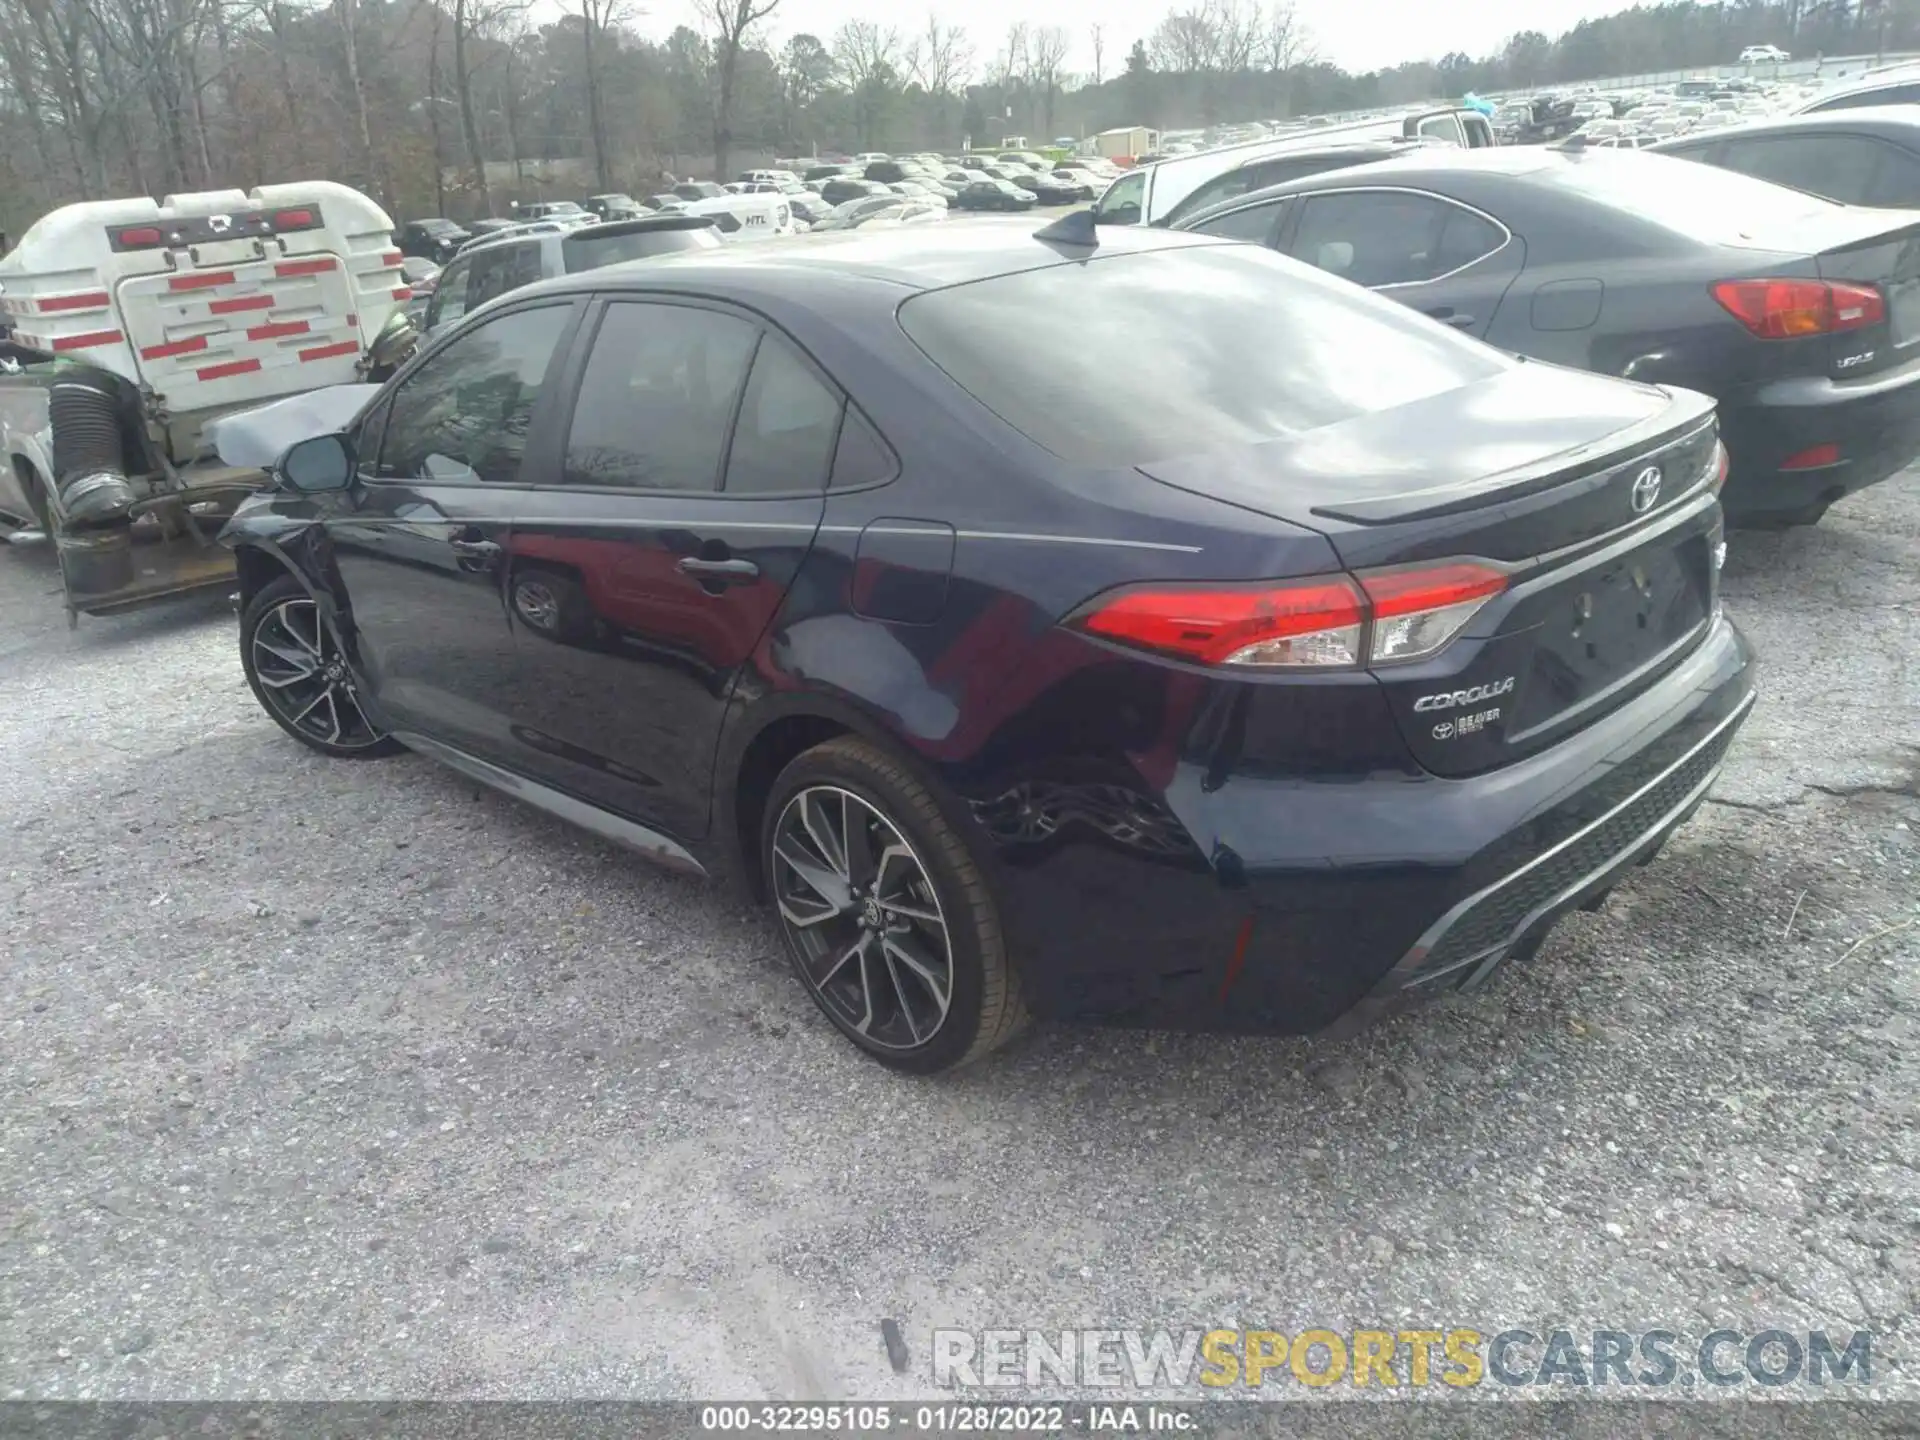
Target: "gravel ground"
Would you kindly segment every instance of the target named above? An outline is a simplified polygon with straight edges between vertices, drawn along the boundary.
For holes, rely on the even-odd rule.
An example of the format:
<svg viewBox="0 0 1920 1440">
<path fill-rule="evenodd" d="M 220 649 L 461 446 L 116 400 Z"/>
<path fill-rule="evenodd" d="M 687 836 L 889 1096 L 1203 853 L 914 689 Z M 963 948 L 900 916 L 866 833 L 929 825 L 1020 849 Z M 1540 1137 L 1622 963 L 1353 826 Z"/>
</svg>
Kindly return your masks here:
<svg viewBox="0 0 1920 1440">
<path fill-rule="evenodd" d="M 1920 1278 L 1920 880 L 1920 476 L 1909 474 L 1839 506 L 1817 530 L 1733 538 L 1726 603 L 1765 657 L 1764 694 L 1710 803 L 1660 860 L 1489 987 L 1339 1044 L 1039 1028 L 996 1062 L 939 1083 L 894 1078 L 841 1043 L 786 973 L 769 923 L 710 888 L 664 874 L 420 759 L 334 764 L 302 752 L 259 714 L 242 681 L 225 604 L 195 604 L 66 630 L 48 553 L 0 554 L 0 893 L 10 941 L 0 1004 L 0 1395 L 39 1397 L 912 1396 L 930 1392 L 933 1328 L 1324 1326 L 1876 1330 L 1875 1389 L 1920 1398 L 1909 1367 Z M 898 1322 L 906 1369 L 890 1364 L 882 1320 Z"/>
</svg>

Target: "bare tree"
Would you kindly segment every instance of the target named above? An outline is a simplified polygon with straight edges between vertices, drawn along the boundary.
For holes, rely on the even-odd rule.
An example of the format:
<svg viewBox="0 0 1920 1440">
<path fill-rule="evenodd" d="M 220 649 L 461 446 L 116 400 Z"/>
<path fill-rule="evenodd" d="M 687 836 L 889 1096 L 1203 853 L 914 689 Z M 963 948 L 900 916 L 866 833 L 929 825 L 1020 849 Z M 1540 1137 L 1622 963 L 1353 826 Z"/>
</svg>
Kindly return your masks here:
<svg viewBox="0 0 1920 1440">
<path fill-rule="evenodd" d="M 610 150 L 605 119 L 598 60 L 603 32 L 622 18 L 621 0 L 581 0 L 581 13 L 584 24 L 584 76 L 590 137 L 598 186 L 603 192 L 612 189 Z"/>
<path fill-rule="evenodd" d="M 1093 61 L 1092 84 L 1097 87 L 1103 83 L 1104 29 L 1102 23 L 1096 22 L 1090 25 L 1089 30 Z"/>
<path fill-rule="evenodd" d="M 729 171 L 733 137 L 732 126 L 739 55 L 746 32 L 777 9 L 780 0 L 703 0 L 703 11 L 716 24 L 715 51 L 716 88 L 714 110 L 713 145 L 716 178 L 724 180 Z"/>
<path fill-rule="evenodd" d="M 1053 119 L 1055 102 L 1060 91 L 1063 67 L 1070 45 L 1067 32 L 1059 26 L 1040 26 L 1033 31 L 1028 49 L 1028 73 L 1030 86 L 1038 97 L 1045 140 L 1050 141 L 1054 131 Z"/>
<path fill-rule="evenodd" d="M 937 14 L 929 13 L 925 30 L 906 49 L 904 60 L 907 71 L 930 96 L 943 97 L 954 95 L 963 85 L 972 69 L 973 51 L 964 27 L 944 25 Z"/>
<path fill-rule="evenodd" d="M 341 28 L 346 69 L 350 90 L 364 174 L 369 182 L 377 183 L 375 159 L 366 96 L 360 68 L 357 20 L 357 0 L 332 0 L 333 8 Z M 456 0 L 455 37 L 457 61 L 464 61 L 464 52 L 461 48 L 462 32 L 459 8 L 470 0 Z M 469 100 L 464 71 L 460 82 L 463 105 Z M 484 194 L 484 171 L 479 180 Z"/>
<path fill-rule="evenodd" d="M 897 30 L 863 19 L 845 22 L 835 34 L 831 49 L 839 79 L 850 93 L 861 148 L 871 148 L 888 95 L 897 82 L 902 44 Z"/>
</svg>

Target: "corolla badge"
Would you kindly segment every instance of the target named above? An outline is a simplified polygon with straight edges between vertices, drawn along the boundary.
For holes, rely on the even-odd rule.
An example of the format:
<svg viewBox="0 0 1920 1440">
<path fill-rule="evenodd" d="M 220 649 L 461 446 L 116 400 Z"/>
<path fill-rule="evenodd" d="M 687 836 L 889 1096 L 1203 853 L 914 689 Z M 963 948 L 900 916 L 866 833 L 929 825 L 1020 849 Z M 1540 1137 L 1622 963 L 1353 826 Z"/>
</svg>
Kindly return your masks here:
<svg viewBox="0 0 1920 1440">
<path fill-rule="evenodd" d="M 1631 508 L 1635 514 L 1643 514 L 1650 510 L 1658 500 L 1662 488 L 1663 476 L 1660 467 L 1650 465 L 1642 470 L 1635 478 L 1630 491 Z"/>
<path fill-rule="evenodd" d="M 1418 697 L 1411 708 L 1417 713 L 1444 711 L 1475 704 L 1509 693 L 1514 689 L 1516 676 L 1508 676 L 1499 680 L 1461 690 L 1436 693 Z"/>
</svg>

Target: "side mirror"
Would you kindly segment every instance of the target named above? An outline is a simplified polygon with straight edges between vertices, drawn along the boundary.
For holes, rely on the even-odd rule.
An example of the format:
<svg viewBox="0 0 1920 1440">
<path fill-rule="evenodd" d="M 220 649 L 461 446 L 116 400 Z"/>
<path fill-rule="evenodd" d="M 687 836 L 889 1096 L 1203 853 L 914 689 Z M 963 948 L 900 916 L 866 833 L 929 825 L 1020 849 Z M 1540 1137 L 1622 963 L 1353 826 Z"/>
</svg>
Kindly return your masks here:
<svg viewBox="0 0 1920 1440">
<path fill-rule="evenodd" d="M 347 489 L 355 476 L 355 461 L 352 448 L 346 436 L 339 434 L 325 434 L 297 442 L 284 453 L 274 467 L 275 478 L 288 488 L 301 493 L 318 493 Z"/>
</svg>

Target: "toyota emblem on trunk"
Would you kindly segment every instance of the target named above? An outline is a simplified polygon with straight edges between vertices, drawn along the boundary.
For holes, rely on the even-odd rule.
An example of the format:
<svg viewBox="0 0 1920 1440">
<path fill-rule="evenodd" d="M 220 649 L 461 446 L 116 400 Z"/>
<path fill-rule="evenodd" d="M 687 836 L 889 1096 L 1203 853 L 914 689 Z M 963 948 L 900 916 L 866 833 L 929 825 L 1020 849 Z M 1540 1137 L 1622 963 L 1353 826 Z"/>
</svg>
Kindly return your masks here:
<svg viewBox="0 0 1920 1440">
<path fill-rule="evenodd" d="M 1648 466 L 1637 475 L 1631 487 L 1630 496 L 1631 507 L 1634 513 L 1643 514 L 1652 508 L 1659 498 L 1663 479 L 1662 470 L 1657 466 Z"/>
</svg>

